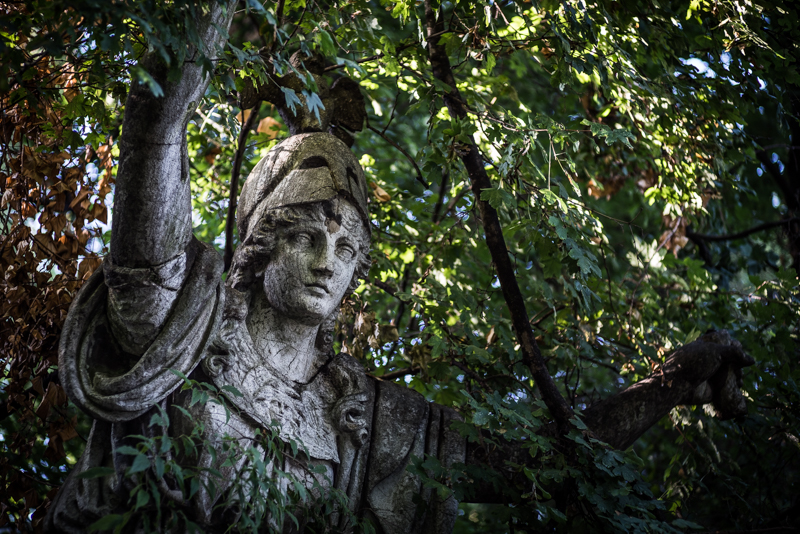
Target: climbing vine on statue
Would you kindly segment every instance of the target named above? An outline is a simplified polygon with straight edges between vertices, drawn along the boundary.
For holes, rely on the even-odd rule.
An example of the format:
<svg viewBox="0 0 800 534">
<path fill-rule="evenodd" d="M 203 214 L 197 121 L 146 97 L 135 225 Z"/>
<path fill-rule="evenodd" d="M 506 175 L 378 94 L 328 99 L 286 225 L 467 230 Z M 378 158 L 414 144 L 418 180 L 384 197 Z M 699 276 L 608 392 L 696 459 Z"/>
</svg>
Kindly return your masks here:
<svg viewBox="0 0 800 534">
<path fill-rule="evenodd" d="M 516 463 L 494 468 L 519 472 L 527 485 L 502 488 L 510 505 L 462 505 L 456 532 L 530 532 L 536 529 L 689 531 L 790 528 L 799 513 L 798 267 L 800 263 L 800 151 L 800 77 L 797 70 L 798 12 L 792 2 L 672 1 L 365 2 L 253 1 L 240 2 L 223 57 L 196 57 L 213 76 L 212 85 L 188 125 L 188 148 L 195 235 L 225 252 L 226 234 L 238 240 L 227 214 L 233 176 L 244 176 L 288 131 L 275 105 L 264 102 L 242 110 L 240 96 L 253 87 L 293 73 L 302 85 L 282 92 L 287 108 L 306 100 L 319 112 L 314 77 L 291 57 L 321 62 L 329 82 L 344 74 L 357 81 L 367 104 L 367 120 L 353 147 L 370 180 L 373 244 L 371 276 L 344 305 L 336 331 L 336 348 L 356 356 L 371 375 L 400 382 L 464 414 L 472 440 L 524 440 L 539 470 Z M 145 83 L 156 95 L 161 88 L 136 62 L 146 50 L 156 50 L 170 69 L 187 60 L 184 44 L 200 42 L 192 27 L 203 2 L 33 2 L 0 7 L 0 81 L 2 128 L 0 233 L 2 385 L 2 528 L 37 529 L 53 495 L 82 450 L 90 423 L 67 401 L 57 376 L 57 340 L 71 299 L 108 251 L 119 137 L 128 83 Z M 722 422 L 709 407 L 678 407 L 625 452 L 609 449 L 576 423 L 560 442 L 543 431 L 552 420 L 522 353 L 479 215 L 479 201 L 496 209 L 537 343 L 562 396 L 576 413 L 659 370 L 670 353 L 710 330 L 728 330 L 757 362 L 742 377 L 749 415 Z M 470 480 L 498 481 L 492 471 L 447 470 L 422 457 L 415 467 L 433 491 L 462 491 Z M 492 187 L 474 191 L 462 159 L 474 142 Z M 430 61 L 429 43 L 441 43 L 452 67 L 455 88 L 442 81 Z M 154 437 L 129 453 L 147 459 L 147 477 L 161 469 L 153 462 L 170 448 Z M 132 497 L 132 513 L 158 502 L 147 481 Z M 457 90 L 467 116 L 452 116 L 443 99 Z M 429 33 L 425 8 L 433 10 L 442 29 Z M 113 529 L 125 519 L 118 516 L 102 526 Z"/>
</svg>

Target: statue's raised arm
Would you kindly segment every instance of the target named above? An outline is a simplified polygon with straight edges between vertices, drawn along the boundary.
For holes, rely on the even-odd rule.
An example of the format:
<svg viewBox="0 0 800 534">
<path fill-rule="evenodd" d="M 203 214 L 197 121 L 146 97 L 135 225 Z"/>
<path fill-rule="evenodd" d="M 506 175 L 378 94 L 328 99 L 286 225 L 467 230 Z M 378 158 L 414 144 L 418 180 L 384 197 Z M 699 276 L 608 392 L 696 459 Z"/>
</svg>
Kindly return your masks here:
<svg viewBox="0 0 800 534">
<path fill-rule="evenodd" d="M 197 58 L 202 51 L 190 48 L 180 79 L 173 81 L 168 80 L 169 69 L 157 53 L 150 53 L 143 58 L 141 65 L 160 85 L 163 95 L 155 95 L 145 83 L 133 83 L 127 99 L 120 143 L 120 158 L 116 184 L 112 231 L 111 257 L 114 264 L 127 268 L 157 267 L 183 254 L 191 239 L 191 213 L 188 160 L 186 144 L 186 128 L 209 83 L 211 73 L 205 72 Z M 228 0 L 227 4 L 211 1 L 209 11 L 198 23 L 200 42 L 206 43 L 202 54 L 210 58 L 220 55 L 226 39 L 219 31 L 229 26 L 236 3 Z"/>
<path fill-rule="evenodd" d="M 196 364 L 219 309 L 220 266 L 215 252 L 192 238 L 190 191 L 185 129 L 211 78 L 196 59 L 202 54 L 214 58 L 226 38 L 219 32 L 229 27 L 236 1 L 212 2 L 197 23 L 202 50 L 190 47 L 178 80 L 169 80 L 169 70 L 156 53 L 147 54 L 140 64 L 159 84 L 163 94 L 155 95 L 146 84 L 133 82 L 127 100 L 120 144 L 120 158 L 114 204 L 110 255 L 75 300 L 62 334 L 60 357 L 60 380 L 74 402 L 98 420 L 127 421 L 143 413 L 175 387 L 180 380 L 170 369 L 189 372 Z M 88 331 L 106 333 L 102 336 L 86 335 Z"/>
</svg>

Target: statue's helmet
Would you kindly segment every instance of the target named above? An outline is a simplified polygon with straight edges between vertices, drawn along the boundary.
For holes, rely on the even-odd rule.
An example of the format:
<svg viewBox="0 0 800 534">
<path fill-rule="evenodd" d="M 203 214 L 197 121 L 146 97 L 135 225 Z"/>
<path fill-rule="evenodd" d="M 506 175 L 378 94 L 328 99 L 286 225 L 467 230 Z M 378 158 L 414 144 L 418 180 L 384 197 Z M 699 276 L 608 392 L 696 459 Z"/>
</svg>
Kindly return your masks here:
<svg viewBox="0 0 800 534">
<path fill-rule="evenodd" d="M 294 135 L 274 147 L 255 167 L 244 184 L 237 211 L 237 223 L 240 239 L 244 241 L 268 210 L 329 200 L 339 196 L 349 200 L 357 210 L 368 233 L 370 228 L 367 203 L 367 186 L 363 170 L 355 156 L 346 144 L 336 137 L 328 133 L 318 132 Z"/>
</svg>

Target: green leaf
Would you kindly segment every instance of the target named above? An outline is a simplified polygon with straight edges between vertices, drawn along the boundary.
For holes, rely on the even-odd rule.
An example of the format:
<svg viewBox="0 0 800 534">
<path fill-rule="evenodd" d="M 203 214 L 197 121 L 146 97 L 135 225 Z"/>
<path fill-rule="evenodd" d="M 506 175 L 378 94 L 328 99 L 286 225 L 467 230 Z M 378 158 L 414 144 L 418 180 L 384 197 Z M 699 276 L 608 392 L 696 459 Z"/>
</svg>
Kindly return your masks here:
<svg viewBox="0 0 800 534">
<path fill-rule="evenodd" d="M 138 66 L 133 66 L 131 70 L 134 78 L 137 82 L 145 84 L 153 95 L 158 98 L 164 96 L 163 90 L 158 82 L 144 69 Z"/>
<path fill-rule="evenodd" d="M 124 516 L 117 514 L 110 514 L 103 517 L 89 526 L 88 532 L 103 531 L 111 531 L 123 523 L 125 519 Z"/>
<path fill-rule="evenodd" d="M 333 39 L 329 32 L 325 30 L 320 29 L 316 35 L 316 38 L 322 48 L 323 54 L 330 57 L 336 55 L 336 47 Z"/>
<path fill-rule="evenodd" d="M 513 196 L 508 192 L 502 189 L 495 188 L 481 190 L 481 194 L 480 199 L 489 203 L 492 208 L 498 210 L 504 205 L 510 208 L 515 206 L 516 202 Z"/>
<path fill-rule="evenodd" d="M 150 468 L 151 463 L 149 458 L 145 455 L 141 454 L 136 456 L 131 466 L 128 470 L 128 474 L 132 474 L 144 471 Z"/>
<path fill-rule="evenodd" d="M 243 397 L 243 394 L 235 387 L 231 385 L 225 385 L 221 386 L 222 391 L 226 391 L 235 397 Z"/>
<path fill-rule="evenodd" d="M 473 415 L 473 423 L 479 426 L 483 426 L 487 424 L 491 419 L 490 413 L 486 410 L 481 408 L 477 410 Z"/>
<path fill-rule="evenodd" d="M 134 509 L 137 510 L 148 504 L 150 500 L 150 494 L 141 487 L 137 493 L 136 503 Z"/>
<path fill-rule="evenodd" d="M 115 447 L 114 451 L 116 454 L 135 455 L 142 455 L 141 451 L 133 447 L 129 446 L 119 446 Z"/>
<path fill-rule="evenodd" d="M 496 59 L 494 55 L 490 51 L 486 51 L 485 67 L 487 74 L 491 74 L 496 64 Z"/>
</svg>

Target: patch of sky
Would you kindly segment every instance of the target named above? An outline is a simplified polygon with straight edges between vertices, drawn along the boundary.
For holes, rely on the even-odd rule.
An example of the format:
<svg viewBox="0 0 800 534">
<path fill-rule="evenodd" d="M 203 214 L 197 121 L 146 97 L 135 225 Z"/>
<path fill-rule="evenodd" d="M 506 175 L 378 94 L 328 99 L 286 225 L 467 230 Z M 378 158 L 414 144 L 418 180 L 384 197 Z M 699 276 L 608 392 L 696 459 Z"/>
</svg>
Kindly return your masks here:
<svg viewBox="0 0 800 534">
<path fill-rule="evenodd" d="M 414 215 L 411 210 L 409 210 L 406 215 L 408 219 L 412 221 L 416 221 L 417 219 Z"/>
<path fill-rule="evenodd" d="M 85 168 L 87 176 L 93 181 L 97 181 L 99 174 L 99 170 L 97 166 L 93 163 L 88 163 Z"/>
<path fill-rule="evenodd" d="M 94 237 L 89 239 L 86 246 L 86 250 L 93 253 L 98 253 L 102 252 L 104 247 L 104 243 L 102 239 L 98 237 Z"/>
<path fill-rule="evenodd" d="M 514 402 L 518 402 L 525 398 L 526 397 L 525 392 L 521 390 L 517 390 L 516 392 L 510 392 L 506 395 L 508 399 Z"/>
<path fill-rule="evenodd" d="M 777 194 L 774 191 L 772 194 L 772 204 L 774 208 L 777 208 L 781 203 L 780 199 Z"/>
<path fill-rule="evenodd" d="M 716 78 L 717 74 L 710 67 L 708 63 L 698 58 L 691 58 L 687 59 L 681 59 L 680 61 L 685 65 L 691 66 L 695 68 L 699 74 L 701 74 L 709 78 Z"/>
<path fill-rule="evenodd" d="M 38 233 L 41 226 L 38 220 L 28 217 L 30 218 L 26 218 L 23 224 L 31 229 L 31 233 L 33 234 L 37 234 Z"/>
<path fill-rule="evenodd" d="M 724 52 L 720 54 L 720 59 L 723 65 L 726 70 L 729 70 L 731 59 L 731 54 L 728 52 Z"/>
</svg>

